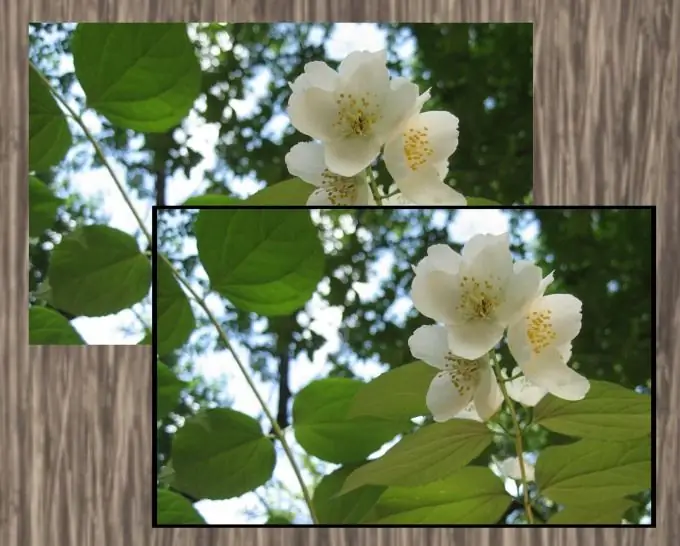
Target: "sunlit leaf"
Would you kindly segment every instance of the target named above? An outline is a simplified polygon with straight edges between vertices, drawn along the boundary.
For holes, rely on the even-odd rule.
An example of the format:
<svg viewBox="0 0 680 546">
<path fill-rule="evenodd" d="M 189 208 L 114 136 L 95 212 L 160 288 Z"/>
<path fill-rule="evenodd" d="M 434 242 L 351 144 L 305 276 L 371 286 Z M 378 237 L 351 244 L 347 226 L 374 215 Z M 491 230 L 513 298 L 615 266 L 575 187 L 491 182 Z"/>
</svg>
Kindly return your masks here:
<svg viewBox="0 0 680 546">
<path fill-rule="evenodd" d="M 408 429 L 411 423 L 406 419 L 390 420 L 371 417 L 348 418 L 347 414 L 352 400 L 362 385 L 360 381 L 344 378 L 327 378 L 310 383 L 295 396 L 293 406 L 293 421 L 295 436 L 299 444 L 310 454 L 330 462 L 347 463 L 361 461 L 399 433 Z"/>
<path fill-rule="evenodd" d="M 303 306 L 310 298 L 323 275 L 324 255 L 316 228 L 305 210 L 231 209 L 206 209 L 199 212 L 195 225 L 195 230 L 199 257 L 210 280 L 211 288 L 227 298 L 243 311 L 250 311 L 269 316 L 289 314 Z"/>
<path fill-rule="evenodd" d="M 467 464 L 477 456 L 491 443 L 494 434 L 482 423 L 469 420 L 455 419 L 445 422 L 428 425 L 405 437 L 381 457 L 359 468 L 350 475 L 343 486 L 343 491 L 347 492 L 366 484 L 405 486 L 418 486 L 446 478 Z"/>
<path fill-rule="evenodd" d="M 241 495 L 262 485 L 270 479 L 274 470 L 275 458 L 274 446 L 270 439 L 264 436 L 258 422 L 248 415 L 226 408 L 207 409 L 188 419 L 175 435 L 172 448 L 173 466 L 175 473 L 173 487 L 196 498 L 203 499 L 227 499 Z"/>
<path fill-rule="evenodd" d="M 157 396 L 156 400 L 157 406 L 156 420 L 163 420 L 179 403 L 179 399 L 181 391 L 187 384 L 183 381 L 179 380 L 171 370 L 166 365 L 159 361 L 156 362 L 156 375 L 157 381 L 156 385 L 157 391 Z"/>
<path fill-rule="evenodd" d="M 158 256 L 156 272 L 157 276 L 154 294 L 156 301 L 156 318 L 157 350 L 160 355 L 164 355 L 180 347 L 185 343 L 196 326 L 194 315 L 187 297 L 174 276 L 171 268 L 164 259 Z"/>
<path fill-rule="evenodd" d="M 205 525 L 206 522 L 190 501 L 180 495 L 165 489 L 158 489 L 156 492 L 157 497 L 156 516 L 158 525 L 165 525 L 169 526 L 176 525 Z"/>
<path fill-rule="evenodd" d="M 422 362 L 415 362 L 403 365 L 382 374 L 365 385 L 360 389 L 352 402 L 349 415 L 354 416 L 367 415 L 393 419 L 410 418 L 429 414 L 425 401 L 427 389 L 438 370 Z"/>
<path fill-rule="evenodd" d="M 114 124 L 120 127 L 145 132 L 164 132 L 176 126 L 188 113 L 200 91 L 201 79 L 201 69 L 192 44 L 187 35 L 186 24 L 178 23 L 79 23 L 74 33 L 71 45 L 76 75 L 85 93 L 88 106 L 96 110 Z"/>
<path fill-rule="evenodd" d="M 570 445 L 548 447 L 539 455 L 536 466 L 536 481 L 542 494 L 554 501 L 565 505 L 578 504 L 587 504 L 596 498 L 600 501 L 615 499 L 650 488 L 652 479 L 650 437 L 623 442 L 607 442 L 591 440 L 582 440 Z"/>
<path fill-rule="evenodd" d="M 31 307 L 29 310 L 29 345 L 83 345 L 84 341 L 75 329 L 65 317 L 59 313 L 53 310 L 41 307 Z"/>
<path fill-rule="evenodd" d="M 651 411 L 651 397 L 645 394 L 641 394 L 609 382 L 591 380 L 591 387 L 585 398 L 579 401 L 568 401 L 548 395 L 535 408 L 534 421 L 550 430 L 564 435 L 601 440 L 625 440 L 647 436 L 651 431 L 652 418 Z"/>
<path fill-rule="evenodd" d="M 117 229 L 99 225 L 93 225 L 79 228 L 65 237 L 55 248 L 52 255 L 48 273 L 50 281 L 51 297 L 55 307 L 76 315 L 95 317 L 109 315 L 128 308 L 142 300 L 148 293 L 151 283 L 151 266 L 148 259 L 140 251 L 136 241 L 133 237 Z"/>
<path fill-rule="evenodd" d="M 56 220 L 56 216 L 59 206 L 63 204 L 64 200 L 55 196 L 49 187 L 39 179 L 33 176 L 29 176 L 29 185 L 28 189 L 29 201 L 29 237 L 39 237 L 46 230 L 52 227 Z"/>
<path fill-rule="evenodd" d="M 63 159 L 72 144 L 72 137 L 65 117 L 51 93 L 48 86 L 33 67 L 29 66 L 28 82 L 29 86 L 29 171 L 41 171 L 57 164 Z"/>
</svg>

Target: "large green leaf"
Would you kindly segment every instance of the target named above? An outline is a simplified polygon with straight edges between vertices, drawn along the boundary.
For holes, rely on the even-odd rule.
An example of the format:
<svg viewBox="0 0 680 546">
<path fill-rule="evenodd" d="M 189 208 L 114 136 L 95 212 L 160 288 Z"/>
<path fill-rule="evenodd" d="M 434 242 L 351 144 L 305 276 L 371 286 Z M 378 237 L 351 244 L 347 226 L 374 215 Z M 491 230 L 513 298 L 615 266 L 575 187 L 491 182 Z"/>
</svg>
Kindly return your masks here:
<svg viewBox="0 0 680 546">
<path fill-rule="evenodd" d="M 99 225 L 82 227 L 65 237 L 56 247 L 53 252 L 48 272 L 51 290 L 51 299 L 55 307 L 77 315 L 96 317 L 108 315 L 128 308 L 142 300 L 148 293 L 151 283 L 151 267 L 149 261 L 140 251 L 136 241 L 133 237 L 117 229 Z"/>
<path fill-rule="evenodd" d="M 85 93 L 88 106 L 96 110 L 114 124 L 120 127 L 145 132 L 164 132 L 176 126 L 188 113 L 200 91 L 201 71 L 193 46 L 188 37 L 185 23 L 79 23 L 73 35 L 72 48 L 76 75 Z"/>
<path fill-rule="evenodd" d="M 362 387 L 358 392 L 352 403 L 349 414 L 351 416 L 367 415 L 393 419 L 410 418 L 429 414 L 425 401 L 427 390 L 438 369 L 419 361 L 401 366 L 382 374 Z"/>
<path fill-rule="evenodd" d="M 587 504 L 596 498 L 599 502 L 618 498 L 650 488 L 652 479 L 650 437 L 624 442 L 607 442 L 591 440 L 582 440 L 570 445 L 548 447 L 539 455 L 536 466 L 536 481 L 542 494 L 554 501 L 568 506 L 574 504 Z"/>
<path fill-rule="evenodd" d="M 247 415 L 230 409 L 217 408 L 206 410 L 187 420 L 183 427 L 178 430 L 173 441 L 172 453 L 175 476 L 173 482 L 175 488 L 199 499 L 227 499 L 241 495 L 262 485 L 271 478 L 275 463 L 275 451 L 272 441 L 264 436 L 258 422 Z"/>
<path fill-rule="evenodd" d="M 311 221 L 308 210 L 226 209 L 206 209 L 200 211 L 196 220 L 195 229 L 199 257 L 210 280 L 211 287 L 241 309 L 271 316 L 289 314 L 303 306 L 310 298 L 323 275 L 324 255 L 317 231 Z"/>
<path fill-rule="evenodd" d="M 310 383 L 295 396 L 293 404 L 293 420 L 295 436 L 300 445 L 310 454 L 330 462 L 347 463 L 361 461 L 397 435 L 410 427 L 410 422 L 404 419 L 390 420 L 371 417 L 348 418 L 347 414 L 352 400 L 362 385 L 360 381 L 344 378 L 327 378 Z"/>
<path fill-rule="evenodd" d="M 156 401 L 157 407 L 156 420 L 163 420 L 178 404 L 181 391 L 186 386 L 186 382 L 179 380 L 171 370 L 166 365 L 159 361 L 156 362 L 156 370 L 157 384 L 156 382 L 157 396 Z"/>
<path fill-rule="evenodd" d="M 488 467 L 465 467 L 448 478 L 417 487 L 390 487 L 383 494 L 376 505 L 369 523 L 388 524 L 494 524 L 508 508 L 512 499 L 505 490 L 503 483 Z"/>
<path fill-rule="evenodd" d="M 72 137 L 66 119 L 51 93 L 48 86 L 33 67 L 29 65 L 29 171 L 41 171 L 59 163 L 65 156 L 72 144 Z"/>
<path fill-rule="evenodd" d="M 282 515 L 273 515 L 269 517 L 269 518 L 265 523 L 265 525 L 279 526 L 284 525 L 293 525 L 292 521 L 289 517 Z"/>
<path fill-rule="evenodd" d="M 29 310 L 29 345 L 83 345 L 84 341 L 75 329 L 64 316 L 53 310 L 41 307 L 31 307 Z"/>
<path fill-rule="evenodd" d="M 552 525 L 599 524 L 606 524 L 621 525 L 624 513 L 637 503 L 629 499 L 621 498 L 623 499 L 613 499 L 606 501 L 597 500 L 593 501 L 589 504 L 568 506 L 550 518 L 547 524 Z"/>
<path fill-rule="evenodd" d="M 356 465 L 342 467 L 323 477 L 315 489 L 313 497 L 313 504 L 320 524 L 356 524 L 361 522 L 375 504 L 380 496 L 385 490 L 385 486 L 374 486 L 370 485 L 361 487 L 344 495 L 336 496 L 340 491 L 347 476 L 356 469 Z"/>
<path fill-rule="evenodd" d="M 533 421 L 555 432 L 571 436 L 601 440 L 626 440 L 650 435 L 652 421 L 651 408 L 651 396 L 644 394 L 640 394 L 612 383 L 601 381 L 591 381 L 591 387 L 585 398 L 579 401 L 567 401 L 549 395 L 536 406 Z"/>
<path fill-rule="evenodd" d="M 37 178 L 29 175 L 29 237 L 39 237 L 46 230 L 52 227 L 55 223 L 57 210 L 64 200 L 55 196 L 47 185 Z"/>
<path fill-rule="evenodd" d="M 294 206 L 305 206 L 309 197 L 315 188 L 313 185 L 304 182 L 296 178 L 273 184 L 266 187 L 245 200 L 244 205 L 251 206 L 283 205 Z"/>
<path fill-rule="evenodd" d="M 166 489 L 159 489 L 156 491 L 157 499 L 156 513 L 157 521 L 157 525 L 205 525 L 206 522 L 200 514 L 187 499 L 173 492 Z"/>
<path fill-rule="evenodd" d="M 156 314 L 157 350 L 160 355 L 164 355 L 180 347 L 185 343 L 196 326 L 195 319 L 191 306 L 184 292 L 177 282 L 171 268 L 165 260 L 159 257 L 157 261 L 156 276 L 156 285 L 154 289 L 156 300 Z"/>
<path fill-rule="evenodd" d="M 419 486 L 448 477 L 476 457 L 491 443 L 494 434 L 483 424 L 472 420 L 455 419 L 445 422 L 428 425 L 405 437 L 381 457 L 359 468 L 350 475 L 343 486 L 343 491 L 347 492 L 366 484 L 405 486 Z"/>
</svg>

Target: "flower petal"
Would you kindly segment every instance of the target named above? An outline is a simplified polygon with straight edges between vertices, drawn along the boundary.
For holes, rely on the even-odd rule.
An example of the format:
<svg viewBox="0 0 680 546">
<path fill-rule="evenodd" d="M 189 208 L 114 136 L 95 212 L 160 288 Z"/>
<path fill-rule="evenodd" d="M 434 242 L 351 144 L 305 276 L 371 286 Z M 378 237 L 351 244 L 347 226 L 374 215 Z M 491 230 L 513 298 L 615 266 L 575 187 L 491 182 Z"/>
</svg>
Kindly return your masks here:
<svg viewBox="0 0 680 546">
<path fill-rule="evenodd" d="M 403 83 L 397 87 L 389 90 L 383 97 L 380 119 L 374 124 L 374 131 L 383 145 L 398 136 L 412 115 L 417 109 L 419 97 L 419 90 L 417 85 L 413 83 Z"/>
<path fill-rule="evenodd" d="M 503 233 L 501 234 L 477 234 L 471 237 L 465 244 L 461 252 L 462 256 L 467 260 L 471 261 L 483 250 L 490 246 L 496 246 L 501 245 L 509 250 L 510 242 L 508 233 Z M 510 260 L 512 263 L 512 258 L 510 255 Z"/>
<path fill-rule="evenodd" d="M 466 419 L 480 422 L 484 421 L 480 416 L 476 409 L 473 401 L 469 404 L 460 412 L 453 417 L 460 419 Z"/>
<path fill-rule="evenodd" d="M 442 271 L 452 275 L 458 272 L 462 257 L 447 244 L 437 244 L 428 247 L 426 257 L 416 264 L 415 271 L 416 275 L 425 273 L 429 271 Z"/>
<path fill-rule="evenodd" d="M 317 142 L 303 142 L 294 145 L 286 155 L 285 160 L 286 165 L 290 174 L 299 178 L 304 181 L 319 187 L 323 181 L 323 174 L 326 169 L 323 145 Z"/>
<path fill-rule="evenodd" d="M 340 134 L 339 129 L 334 126 L 337 115 L 337 106 L 333 93 L 316 87 L 312 87 L 298 94 L 294 92 L 289 99 L 288 108 L 288 113 L 292 125 L 300 132 L 318 140 L 327 141 L 339 138 Z"/>
<path fill-rule="evenodd" d="M 432 149 L 432 154 L 429 158 L 431 162 L 440 162 L 450 157 L 455 151 L 458 145 L 459 125 L 459 121 L 457 117 L 449 112 L 443 111 L 429 111 L 420 114 L 418 118 L 418 123 L 422 128 L 427 130 L 429 147 Z"/>
<path fill-rule="evenodd" d="M 332 203 L 331 203 L 329 194 L 326 188 L 318 188 L 313 191 L 308 198 L 306 205 L 310 207 L 317 207 L 336 206 Z"/>
<path fill-rule="evenodd" d="M 543 388 L 533 384 L 524 377 L 521 376 L 511 381 L 506 382 L 505 386 L 508 394 L 512 399 L 528 407 L 533 407 L 545 397 L 547 390 Z M 511 377 L 516 375 L 521 371 L 517 366 L 512 372 Z"/>
<path fill-rule="evenodd" d="M 526 316 L 521 316 L 509 325 L 507 331 L 506 338 L 509 350 L 517 363 L 529 361 L 532 357 L 532 350 L 527 333 L 528 327 Z"/>
<path fill-rule="evenodd" d="M 589 390 L 590 386 L 589 380 L 568 367 L 557 348 L 550 348 L 543 351 L 527 362 L 518 362 L 527 379 L 532 383 L 545 389 L 556 397 L 573 401 L 583 399 Z"/>
<path fill-rule="evenodd" d="M 532 302 L 539 288 L 542 276 L 542 272 L 540 268 L 534 264 L 528 264 L 520 268 L 515 268 L 506 285 L 504 301 L 501 303 L 496 311 L 496 317 L 502 322 L 509 324 L 518 318 L 520 314 L 524 313 Z"/>
<path fill-rule="evenodd" d="M 446 323 L 455 320 L 456 316 L 453 312 L 460 295 L 455 277 L 441 271 L 426 271 L 415 276 L 412 283 L 411 297 L 414 305 L 421 314 L 436 321 Z"/>
<path fill-rule="evenodd" d="M 325 147 L 325 161 L 327 166 L 330 171 L 342 176 L 349 177 L 356 175 L 368 166 L 377 157 L 380 152 L 380 144 L 374 137 L 349 137 L 328 142 Z"/>
<path fill-rule="evenodd" d="M 413 357 L 439 369 L 444 369 L 446 362 L 446 358 L 449 352 L 447 338 L 447 332 L 445 327 L 440 325 L 427 325 L 417 328 L 408 340 L 408 344 Z"/>
<path fill-rule="evenodd" d="M 553 294 L 542 297 L 535 306 L 536 310 L 547 310 L 551 312 L 551 324 L 556 336 L 554 343 L 560 345 L 571 342 L 578 334 L 581 328 L 582 318 L 581 314 L 582 302 L 577 298 L 569 294 Z"/>
<path fill-rule="evenodd" d="M 453 375 L 449 372 L 440 372 L 433 379 L 426 395 L 426 405 L 433 416 L 435 421 L 442 422 L 451 419 L 464 410 L 471 400 L 473 395 L 473 389 L 469 389 L 462 394 L 453 382 Z"/>
<path fill-rule="evenodd" d="M 522 479 L 520 463 L 518 457 L 511 457 L 497 463 L 500 472 L 507 477 L 518 481 Z M 535 469 L 533 465 L 524 460 L 524 464 L 525 474 L 527 482 L 535 481 Z"/>
<path fill-rule="evenodd" d="M 339 65 L 338 70 L 339 75 L 344 79 L 354 78 L 356 70 L 362 66 L 367 64 L 373 67 L 377 65 L 384 65 L 386 70 L 387 57 L 385 49 L 374 52 L 366 51 L 367 50 L 354 51 L 348 54 Z"/>
<path fill-rule="evenodd" d="M 312 87 L 318 87 L 326 91 L 333 91 L 338 84 L 339 80 L 339 76 L 337 72 L 328 66 L 325 62 L 319 61 L 313 61 L 306 64 L 304 68 L 304 73 L 297 77 L 290 86 L 294 93 L 304 91 Z"/>
<path fill-rule="evenodd" d="M 491 418 L 499 409 L 503 401 L 503 396 L 494 373 L 488 362 L 481 368 L 480 382 L 474 395 L 474 404 L 479 416 L 485 421 Z"/>
<path fill-rule="evenodd" d="M 339 180 L 333 183 L 327 183 L 313 192 L 308 199 L 307 206 L 321 206 L 325 205 L 336 206 L 353 206 L 358 204 L 359 190 L 357 182 L 352 178 Z"/>
<path fill-rule="evenodd" d="M 395 179 L 396 184 L 404 196 L 415 204 L 425 206 L 433 206 L 437 205 L 462 207 L 466 206 L 467 202 L 464 196 L 443 182 L 442 182 L 436 167 L 433 165 L 428 167 L 420 169 L 415 173 L 411 173 L 405 178 Z"/>
<path fill-rule="evenodd" d="M 500 324 L 494 321 L 488 320 L 477 320 L 469 322 L 461 322 L 454 325 L 447 326 L 449 346 L 451 352 L 463 358 L 470 359 L 476 359 L 488 352 L 501 340 L 505 328 Z"/>
</svg>

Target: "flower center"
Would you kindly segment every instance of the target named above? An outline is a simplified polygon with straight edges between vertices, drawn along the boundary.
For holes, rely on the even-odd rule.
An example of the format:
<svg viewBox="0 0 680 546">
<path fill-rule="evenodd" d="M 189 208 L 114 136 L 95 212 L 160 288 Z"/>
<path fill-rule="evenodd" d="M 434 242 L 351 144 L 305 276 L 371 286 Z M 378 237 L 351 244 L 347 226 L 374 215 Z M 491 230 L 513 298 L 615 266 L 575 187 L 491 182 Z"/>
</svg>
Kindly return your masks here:
<svg viewBox="0 0 680 546">
<path fill-rule="evenodd" d="M 410 128 L 404 133 L 403 138 L 404 145 L 403 147 L 407 165 L 413 171 L 415 171 L 424 165 L 433 153 L 433 149 L 431 148 L 428 136 L 429 130 L 426 126 L 419 128 Z"/>
<path fill-rule="evenodd" d="M 499 303 L 498 290 L 489 280 L 479 281 L 474 277 L 463 276 L 459 284 L 461 291 L 461 297 L 456 309 L 460 313 L 468 320 L 488 319 L 493 313 Z"/>
<path fill-rule="evenodd" d="M 548 347 L 556 338 L 556 333 L 552 326 L 551 317 L 552 312 L 549 310 L 542 310 L 540 311 L 532 311 L 529 315 L 527 322 L 527 337 L 534 353 L 538 354 L 544 349 Z"/>
<path fill-rule="evenodd" d="M 336 101 L 338 108 L 336 119 L 334 123 L 334 127 L 339 128 L 344 132 L 345 136 L 366 136 L 370 134 L 373 126 L 380 118 L 376 93 L 366 93 L 357 96 L 351 93 L 340 93 Z"/>
<path fill-rule="evenodd" d="M 478 384 L 480 379 L 480 364 L 478 360 L 467 360 L 458 357 L 449 352 L 445 357 L 444 370 L 437 375 L 447 375 L 458 392 L 462 396 L 469 395 Z"/>
<path fill-rule="evenodd" d="M 322 174 L 322 181 L 321 186 L 325 191 L 330 202 L 334 205 L 353 203 L 356 201 L 358 190 L 356 181 L 354 177 L 343 177 L 330 172 L 326 169 Z"/>
</svg>

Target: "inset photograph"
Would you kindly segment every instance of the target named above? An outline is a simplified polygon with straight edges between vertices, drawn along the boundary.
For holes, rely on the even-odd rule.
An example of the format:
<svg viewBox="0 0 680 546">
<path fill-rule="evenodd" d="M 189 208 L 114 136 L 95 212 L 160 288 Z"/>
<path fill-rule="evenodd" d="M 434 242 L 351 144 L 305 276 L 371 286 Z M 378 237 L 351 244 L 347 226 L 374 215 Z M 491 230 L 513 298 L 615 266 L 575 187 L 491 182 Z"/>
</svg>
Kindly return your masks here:
<svg viewBox="0 0 680 546">
<path fill-rule="evenodd" d="M 507 206 L 532 203 L 533 128 L 533 28 L 531 23 L 456 24 L 290 23 L 32 23 L 28 29 L 29 57 L 29 341 L 31 345 L 149 344 L 151 328 L 151 206 L 243 204 L 257 206 Z"/>
<path fill-rule="evenodd" d="M 270 209 L 236 207 L 154 208 L 153 294 L 154 446 L 154 526 L 579 526 L 654 526 L 654 376 L 654 208 L 309 208 Z"/>
</svg>

